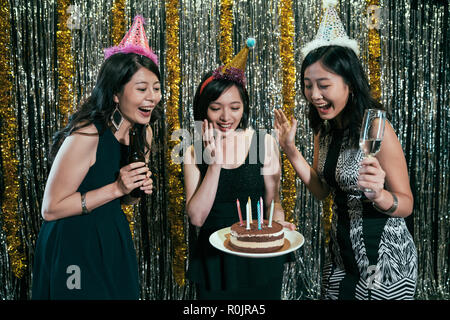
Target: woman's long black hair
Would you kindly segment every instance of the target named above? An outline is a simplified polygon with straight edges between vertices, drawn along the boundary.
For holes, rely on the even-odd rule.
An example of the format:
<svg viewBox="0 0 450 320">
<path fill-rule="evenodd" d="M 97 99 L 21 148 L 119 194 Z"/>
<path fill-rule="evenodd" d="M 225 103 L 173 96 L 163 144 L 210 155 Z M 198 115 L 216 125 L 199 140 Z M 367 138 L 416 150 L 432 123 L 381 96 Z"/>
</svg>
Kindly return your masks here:
<svg viewBox="0 0 450 320">
<path fill-rule="evenodd" d="M 193 115 L 195 121 L 202 121 L 207 118 L 207 113 L 210 103 L 218 99 L 222 93 L 233 85 L 237 87 L 241 98 L 243 102 L 243 115 L 237 129 L 244 129 L 248 128 L 249 112 L 249 96 L 245 87 L 240 84 L 230 80 L 224 79 L 216 79 L 207 84 L 200 94 L 200 89 L 203 83 L 211 76 L 213 72 L 209 72 L 204 75 L 202 80 L 198 86 L 194 97 L 193 106 Z"/>
<path fill-rule="evenodd" d="M 301 87 L 303 95 L 305 96 L 305 89 L 304 76 L 306 68 L 318 61 L 320 61 L 323 67 L 327 70 L 342 77 L 344 81 L 349 87 L 351 92 L 347 104 L 340 114 L 344 124 L 349 130 L 350 140 L 353 145 L 357 146 L 359 142 L 359 138 L 362 119 L 365 110 L 370 108 L 379 109 L 383 109 L 382 105 L 372 97 L 368 80 L 361 64 L 358 58 L 352 49 L 340 46 L 324 46 L 311 51 L 305 58 L 302 64 L 301 71 Z M 316 108 L 309 102 L 308 109 L 308 115 L 309 121 L 314 133 L 325 132 L 329 130 L 333 131 L 337 127 L 332 119 L 328 130 L 324 124 L 324 120 L 321 119 Z"/>
<path fill-rule="evenodd" d="M 108 58 L 102 65 L 99 72 L 96 84 L 91 94 L 75 113 L 69 117 L 68 124 L 54 135 L 50 155 L 50 161 L 53 161 L 55 156 L 65 138 L 72 134 L 72 133 L 97 121 L 102 124 L 104 129 L 108 127 L 110 122 L 110 118 L 115 109 L 116 104 L 113 100 L 113 95 L 123 92 L 124 87 L 131 79 L 134 74 L 142 67 L 146 68 L 155 74 L 160 81 L 160 73 L 157 65 L 148 57 L 132 53 L 117 53 Z M 160 118 L 160 102 L 152 112 L 150 124 Z M 146 126 L 142 125 L 141 134 L 142 141 L 144 141 L 147 152 L 150 147 L 147 142 L 146 137 Z M 100 136 L 104 132 L 99 132 Z"/>
</svg>

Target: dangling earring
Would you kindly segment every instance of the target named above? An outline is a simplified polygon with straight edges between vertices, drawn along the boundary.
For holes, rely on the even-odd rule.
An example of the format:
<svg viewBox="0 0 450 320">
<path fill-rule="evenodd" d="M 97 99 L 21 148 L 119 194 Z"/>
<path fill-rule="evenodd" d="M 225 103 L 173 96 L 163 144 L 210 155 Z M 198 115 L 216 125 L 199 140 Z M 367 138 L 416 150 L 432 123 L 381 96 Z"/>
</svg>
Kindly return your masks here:
<svg viewBox="0 0 450 320">
<path fill-rule="evenodd" d="M 119 105 L 117 103 L 115 109 L 113 112 L 110 119 L 112 123 L 116 130 L 117 131 L 118 131 L 123 121 L 123 117 L 119 109 Z"/>
</svg>

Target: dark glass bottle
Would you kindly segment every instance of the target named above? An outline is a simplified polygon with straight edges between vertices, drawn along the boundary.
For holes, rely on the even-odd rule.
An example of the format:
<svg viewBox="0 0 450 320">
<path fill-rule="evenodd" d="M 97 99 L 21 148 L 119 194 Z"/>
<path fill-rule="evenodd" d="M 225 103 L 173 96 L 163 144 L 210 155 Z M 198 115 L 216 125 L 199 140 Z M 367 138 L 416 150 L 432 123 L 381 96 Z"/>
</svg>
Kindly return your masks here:
<svg viewBox="0 0 450 320">
<path fill-rule="evenodd" d="M 144 150 L 144 146 L 142 134 L 142 126 L 136 124 L 130 128 L 129 133 L 129 152 L 128 163 L 139 162 L 145 162 Z M 131 191 L 130 195 L 135 198 L 139 198 L 146 194 L 138 187 Z"/>
</svg>

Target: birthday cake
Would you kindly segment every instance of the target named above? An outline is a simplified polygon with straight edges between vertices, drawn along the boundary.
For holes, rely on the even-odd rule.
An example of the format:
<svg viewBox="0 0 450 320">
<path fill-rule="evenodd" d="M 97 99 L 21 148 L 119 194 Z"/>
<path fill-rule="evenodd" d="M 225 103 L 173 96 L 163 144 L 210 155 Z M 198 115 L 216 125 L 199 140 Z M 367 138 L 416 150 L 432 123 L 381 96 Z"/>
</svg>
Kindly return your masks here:
<svg viewBox="0 0 450 320">
<path fill-rule="evenodd" d="M 230 247 L 240 252 L 253 253 L 268 253 L 276 251 L 283 247 L 284 243 L 284 235 L 283 226 L 273 220 L 271 228 L 268 225 L 268 220 L 264 220 L 264 223 L 261 224 L 261 228 L 259 231 L 257 220 L 254 220 L 250 225 L 250 230 L 247 230 L 245 220 L 242 225 L 239 221 L 231 226 L 230 239 Z"/>
</svg>

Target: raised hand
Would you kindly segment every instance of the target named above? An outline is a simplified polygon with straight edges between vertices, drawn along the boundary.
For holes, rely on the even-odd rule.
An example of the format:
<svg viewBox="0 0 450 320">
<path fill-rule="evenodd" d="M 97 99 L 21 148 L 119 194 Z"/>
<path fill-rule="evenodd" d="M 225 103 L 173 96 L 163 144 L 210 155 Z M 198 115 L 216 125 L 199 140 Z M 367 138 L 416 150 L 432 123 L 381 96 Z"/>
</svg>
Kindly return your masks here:
<svg viewBox="0 0 450 320">
<path fill-rule="evenodd" d="M 295 148 L 295 138 L 297 126 L 297 120 L 293 118 L 290 124 L 284 113 L 281 109 L 274 109 L 275 119 L 275 123 L 274 123 L 276 134 L 277 139 L 281 147 L 285 152 Z"/>
</svg>

